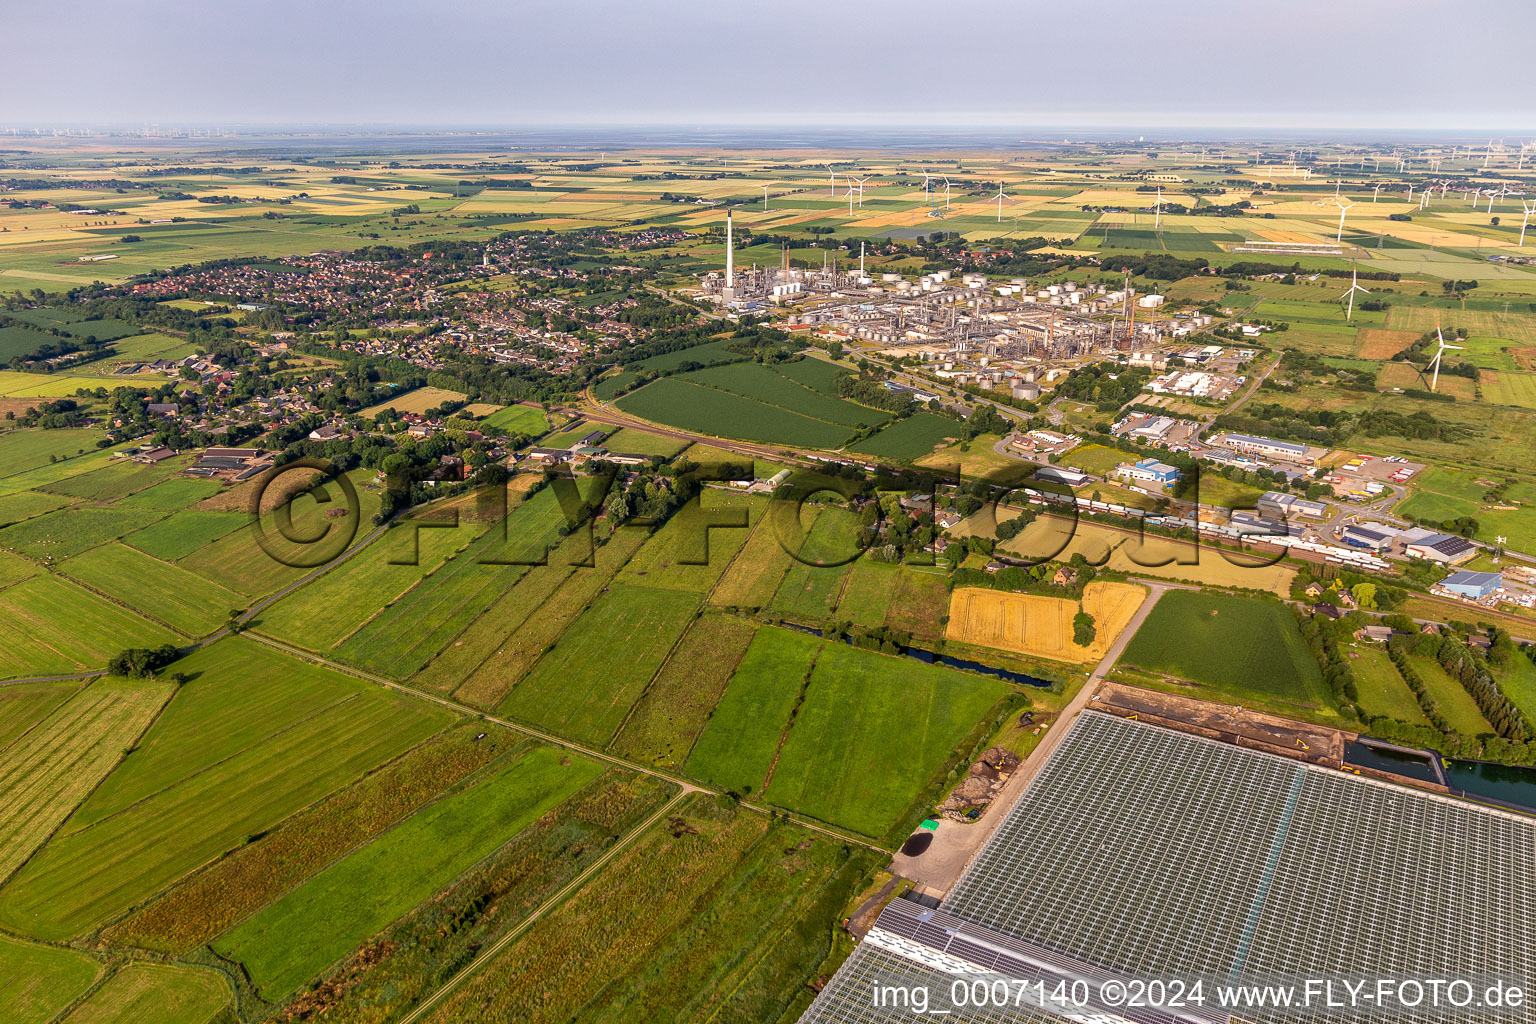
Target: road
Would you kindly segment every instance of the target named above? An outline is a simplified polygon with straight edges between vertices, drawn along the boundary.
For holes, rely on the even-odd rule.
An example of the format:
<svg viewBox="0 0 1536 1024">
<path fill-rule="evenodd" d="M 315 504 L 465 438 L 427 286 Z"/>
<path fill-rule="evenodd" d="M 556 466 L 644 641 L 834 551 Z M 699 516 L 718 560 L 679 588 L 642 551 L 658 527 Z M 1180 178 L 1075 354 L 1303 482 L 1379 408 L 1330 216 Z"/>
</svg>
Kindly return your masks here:
<svg viewBox="0 0 1536 1024">
<path fill-rule="evenodd" d="M 912 858 L 899 852 L 892 857 L 890 872 L 915 882 L 933 895 L 947 894 L 1047 762 L 1091 699 L 1098 686 L 1117 662 L 1131 638 L 1141 627 L 1158 600 L 1170 589 L 1194 589 L 1152 580 L 1137 580 L 1150 590 L 1147 596 L 1085 682 L 1047 728 L 1039 743 L 1013 774 L 976 822 L 963 823 L 941 818 L 928 850 Z"/>
</svg>

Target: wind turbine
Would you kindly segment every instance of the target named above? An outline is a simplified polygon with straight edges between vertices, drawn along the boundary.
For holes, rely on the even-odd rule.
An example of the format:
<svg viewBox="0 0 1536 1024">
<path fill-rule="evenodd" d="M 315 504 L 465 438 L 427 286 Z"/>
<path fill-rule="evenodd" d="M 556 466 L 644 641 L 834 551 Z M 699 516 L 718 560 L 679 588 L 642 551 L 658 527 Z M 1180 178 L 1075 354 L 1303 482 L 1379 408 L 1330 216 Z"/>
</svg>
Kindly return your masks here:
<svg viewBox="0 0 1536 1024">
<path fill-rule="evenodd" d="M 996 197 L 998 205 L 997 220 L 1000 224 L 1001 218 L 1002 203 L 1005 198 L 1011 198 L 1006 195 L 1003 189 L 1003 184 L 1000 180 L 998 191 Z"/>
<path fill-rule="evenodd" d="M 1350 288 L 1344 293 L 1348 298 L 1348 308 L 1346 316 L 1347 321 L 1352 319 L 1353 296 L 1356 291 L 1360 292 L 1364 294 L 1370 294 L 1369 290 L 1363 288 L 1358 285 L 1357 272 L 1357 267 L 1352 267 L 1352 282 Z"/>
<path fill-rule="evenodd" d="M 829 195 L 835 198 L 835 172 L 831 164 L 828 165 L 829 175 Z"/>
<path fill-rule="evenodd" d="M 770 185 L 763 185 L 762 188 L 764 193 L 763 202 L 763 210 L 765 213 L 768 209 L 769 191 Z"/>
<path fill-rule="evenodd" d="M 1536 202 L 1523 199 L 1521 201 L 1524 212 L 1521 229 L 1520 238 L 1518 245 L 1523 247 L 1526 227 L 1532 213 L 1536 211 Z"/>
<path fill-rule="evenodd" d="M 920 168 L 924 178 L 925 201 L 928 205 L 932 205 L 931 184 L 932 175 Z"/>
<path fill-rule="evenodd" d="M 849 202 L 849 213 L 850 219 L 854 214 L 854 195 L 855 191 L 854 184 L 854 178 L 850 175 L 845 175 L 848 187 L 847 195 Z"/>
<path fill-rule="evenodd" d="M 863 178 L 857 179 L 858 185 L 858 202 L 859 208 L 862 208 L 862 200 L 864 183 L 874 175 L 867 175 Z"/>
<path fill-rule="evenodd" d="M 1439 342 L 1439 347 L 1426 369 L 1433 368 L 1433 373 L 1430 390 L 1433 394 L 1436 390 L 1443 352 L 1447 350 L 1462 350 L 1463 347 L 1447 345 L 1444 340 L 1441 329 L 1437 326 L 1437 335 Z"/>
<path fill-rule="evenodd" d="M 1335 199 L 1335 204 L 1340 208 L 1341 212 L 1338 230 L 1336 238 L 1336 244 L 1342 244 L 1342 229 L 1344 225 L 1347 210 L 1356 204 L 1352 202 L 1347 205 Z"/>
<path fill-rule="evenodd" d="M 1374 187 L 1372 202 L 1375 203 L 1379 194 L 1379 192 L 1382 186 L 1378 182 Z"/>
<path fill-rule="evenodd" d="M 945 193 L 945 207 L 946 211 L 950 209 L 950 198 L 951 182 L 945 175 L 944 179 Z"/>
<path fill-rule="evenodd" d="M 1161 196 L 1161 187 L 1158 185 L 1157 193 L 1157 197 L 1154 209 L 1155 210 L 1154 229 L 1156 230 L 1160 228 Z"/>
</svg>

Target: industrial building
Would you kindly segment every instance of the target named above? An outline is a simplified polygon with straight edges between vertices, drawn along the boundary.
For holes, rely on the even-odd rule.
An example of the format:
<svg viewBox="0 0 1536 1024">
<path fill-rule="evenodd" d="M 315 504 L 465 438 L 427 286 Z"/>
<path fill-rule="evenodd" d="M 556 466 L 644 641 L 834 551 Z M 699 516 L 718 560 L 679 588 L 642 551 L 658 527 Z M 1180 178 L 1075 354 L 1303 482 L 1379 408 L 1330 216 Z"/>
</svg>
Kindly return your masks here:
<svg viewBox="0 0 1536 1024">
<path fill-rule="evenodd" d="M 1380 530 L 1359 526 L 1348 526 L 1342 533 L 1340 538 L 1346 545 L 1378 552 L 1390 547 L 1393 539 L 1393 534 Z"/>
<path fill-rule="evenodd" d="M 1459 536 L 1420 530 L 1406 533 L 1405 556 L 1451 565 L 1463 563 L 1476 555 L 1477 547 L 1469 540 Z"/>
<path fill-rule="evenodd" d="M 1116 474 L 1125 479 L 1149 482 L 1162 486 L 1180 479 L 1182 473 L 1175 467 L 1149 457 L 1134 463 L 1121 464 L 1116 470 Z"/>
<path fill-rule="evenodd" d="M 1436 585 L 1450 595 L 1468 600 L 1479 601 L 1491 596 L 1504 587 L 1503 573 L 1497 572 L 1464 571 L 1456 571 Z"/>
<path fill-rule="evenodd" d="M 1324 519 L 1328 513 L 1328 506 L 1324 503 L 1313 501 L 1283 492 L 1268 491 L 1255 502 L 1258 512 L 1279 519 L 1300 518 Z"/>
<path fill-rule="evenodd" d="M 1297 1015 L 1295 1010 L 1244 1008 L 1237 1015 L 1209 1003 L 1172 1009 L 1110 1007 L 1094 999 L 1106 980 L 1200 978 L 1209 985 L 1305 978 L 1501 978 L 1529 990 L 1536 977 L 1536 819 L 1095 711 L 1086 711 L 941 904 L 895 899 L 801 1018 L 803 1024 L 912 1021 L 936 1014 L 963 1024 L 1007 1021 L 1027 1024 L 1238 1021 L 1255 1024 L 1316 1020 L 1337 1024 L 1485 1024 L 1512 1019 L 1507 1008 L 1373 1003 Z M 978 978 L 1038 982 L 1089 979 L 1086 1006 L 977 1005 L 967 983 Z M 928 997 L 926 1015 L 893 1003 L 893 986 L 919 987 Z"/>
<path fill-rule="evenodd" d="M 1309 464 L 1313 461 L 1308 445 L 1263 437 L 1238 434 L 1227 434 L 1219 442 L 1237 451 Z"/>
</svg>

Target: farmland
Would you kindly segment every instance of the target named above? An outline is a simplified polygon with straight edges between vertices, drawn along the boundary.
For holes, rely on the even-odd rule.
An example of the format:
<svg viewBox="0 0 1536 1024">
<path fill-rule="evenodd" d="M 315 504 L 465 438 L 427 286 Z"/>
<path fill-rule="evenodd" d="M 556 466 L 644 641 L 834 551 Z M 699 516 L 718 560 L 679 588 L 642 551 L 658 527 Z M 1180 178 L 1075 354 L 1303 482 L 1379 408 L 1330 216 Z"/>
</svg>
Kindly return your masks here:
<svg viewBox="0 0 1536 1024">
<path fill-rule="evenodd" d="M 187 636 L 202 636 L 223 625 L 228 613 L 244 604 L 243 598 L 212 581 L 142 553 L 134 548 L 114 542 L 87 551 L 68 560 L 61 570 L 76 581 L 117 600 L 148 617 L 156 618 Z"/>
<path fill-rule="evenodd" d="M 136 962 L 123 967 L 65 1018 L 68 1024 L 205 1024 L 230 1002 L 232 994 L 228 983 L 220 973 L 211 969 Z"/>
<path fill-rule="evenodd" d="M 698 607 L 698 597 L 685 592 L 616 584 L 593 604 L 501 704 L 502 712 L 529 724 L 600 747 L 606 745 L 684 630 Z M 621 648 L 626 656 L 616 664 L 605 652 Z"/>
<path fill-rule="evenodd" d="M 0 678 L 66 673 L 104 667 L 108 659 L 125 646 L 152 647 L 174 641 L 175 634 L 75 585 L 54 576 L 35 576 L 0 591 Z"/>
<path fill-rule="evenodd" d="M 207 942 L 339 856 L 391 828 L 395 823 L 521 742 L 500 730 L 477 740 L 478 728 L 466 725 L 422 743 L 356 783 L 292 817 L 270 833 L 183 879 L 148 905 L 106 931 L 112 942 L 176 954 Z"/>
<path fill-rule="evenodd" d="M 117 763 L 124 750 L 132 745 L 171 693 L 169 684 L 102 680 L 78 692 L 0 754 L 0 862 L 0 880 L 9 877 L 45 840 Z"/>
<path fill-rule="evenodd" d="M 289 661 L 277 672 L 333 681 L 339 695 L 351 689 L 354 695 L 277 733 L 263 731 L 269 723 L 251 724 L 225 737 L 182 726 L 182 736 L 164 746 L 157 769 L 151 760 L 142 771 L 142 785 L 149 795 L 110 817 L 98 817 L 92 800 L 81 808 L 82 827 L 71 823 L 0 890 L 0 923 L 42 938 L 62 938 L 84 931 L 131 907 L 176 878 L 305 805 L 346 784 L 443 727 L 448 714 L 396 698 L 328 671 Z M 262 670 L 251 641 L 224 641 L 206 653 L 234 664 L 209 663 L 206 678 L 234 691 L 256 679 L 272 679 L 274 666 Z M 189 776 L 196 757 L 209 767 Z M 172 833 L 165 830 L 167 820 L 179 823 Z M 158 722 L 145 744 L 157 740 Z M 210 700 L 207 715 L 218 714 Z M 92 865 L 82 877 L 80 864 Z"/>
<path fill-rule="evenodd" d="M 681 378 L 668 377 L 654 381 L 618 400 L 616 404 L 625 412 L 658 423 L 708 435 L 826 449 L 837 449 L 853 431 L 841 424 L 816 419 L 729 392 L 706 387 Z"/>
<path fill-rule="evenodd" d="M 755 626 L 746 620 L 719 614 L 707 614 L 693 621 L 676 649 L 633 708 L 611 747 L 613 752 L 637 762 L 669 768 L 680 766 L 734 673 L 755 633 Z"/>
<path fill-rule="evenodd" d="M 1365 714 L 1372 717 L 1383 716 L 1412 724 L 1429 725 L 1413 693 L 1385 652 L 1377 648 L 1361 644 L 1350 651 L 1349 656 L 1359 696 L 1359 705 Z"/>
<path fill-rule="evenodd" d="M 1429 695 L 1452 731 L 1464 736 L 1473 737 L 1493 733 L 1493 728 L 1481 712 L 1472 696 L 1434 660 L 1426 657 L 1410 656 L 1409 663 L 1422 680 Z"/>
<path fill-rule="evenodd" d="M 54 946 L 39 945 L 0 935 L 0 1006 L 6 1007 L 9 1020 L 22 1024 L 44 1024 L 86 991 L 100 974 L 100 964 L 83 954 Z"/>
<path fill-rule="evenodd" d="M 695 796 L 680 808 L 674 825 L 653 827 L 604 869 L 600 877 L 510 945 L 426 1018 L 434 1022 L 459 1021 L 470 1008 L 505 1019 L 628 1021 L 640 1007 L 649 1019 L 704 1020 L 713 1008 L 711 994 L 724 997 L 731 1020 L 774 1020 L 799 998 L 798 991 L 828 953 L 824 927 L 862 884 L 872 866 L 870 858 L 791 826 L 769 827 L 761 816 L 725 808 Z M 611 987 L 618 991 L 612 999 L 593 998 Z"/>
<path fill-rule="evenodd" d="M 995 647 L 1018 653 L 1089 664 L 1102 658 L 1137 610 L 1145 593 L 1138 585 L 1094 581 L 1085 587 L 1081 603 L 1042 595 L 1018 594 L 975 588 L 957 588 L 953 593 L 948 630 L 948 638 L 960 642 Z M 1089 645 L 1080 645 L 1073 640 L 1073 617 L 1081 611 L 1095 618 L 1095 637 Z"/>
<path fill-rule="evenodd" d="M 718 788 L 746 793 L 758 792 L 776 756 L 781 737 L 822 645 L 813 637 L 790 631 L 769 628 L 758 630 L 741 659 L 727 689 L 714 710 L 685 765 L 688 774 Z"/>
<path fill-rule="evenodd" d="M 1329 707 L 1329 696 L 1314 658 L 1304 645 L 1289 607 L 1273 601 L 1176 590 L 1164 594 L 1126 648 L 1116 669 L 1135 668 L 1145 672 L 1187 680 L 1210 690 L 1216 700 L 1227 698 L 1255 704 L 1262 710 L 1277 708 L 1323 712 Z"/>
<path fill-rule="evenodd" d="M 851 450 L 878 458 L 900 461 L 913 461 L 932 452 L 948 439 L 958 435 L 957 423 L 929 413 L 917 413 L 899 421 L 852 445 Z"/>
<path fill-rule="evenodd" d="M 428 806 L 377 839 L 329 867 L 245 921 L 215 944 L 216 948 L 244 964 L 260 990 L 271 998 L 283 996 L 438 889 L 600 774 L 602 769 L 592 761 L 571 759 L 553 747 L 540 747 L 521 754 L 483 781 Z"/>
<path fill-rule="evenodd" d="M 804 701 L 787 733 L 763 797 L 767 801 L 877 839 L 905 838 L 902 826 L 914 804 L 933 786 L 966 739 L 1009 692 L 1006 683 L 831 643 L 820 652 L 806 686 Z"/>
</svg>

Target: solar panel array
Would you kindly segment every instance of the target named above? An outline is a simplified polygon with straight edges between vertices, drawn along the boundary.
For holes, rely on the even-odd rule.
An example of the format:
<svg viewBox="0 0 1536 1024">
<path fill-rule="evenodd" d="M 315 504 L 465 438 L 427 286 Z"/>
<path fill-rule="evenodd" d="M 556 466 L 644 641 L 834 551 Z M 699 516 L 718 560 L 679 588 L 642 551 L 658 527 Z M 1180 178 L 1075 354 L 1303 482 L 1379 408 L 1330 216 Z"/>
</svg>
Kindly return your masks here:
<svg viewBox="0 0 1536 1024">
<path fill-rule="evenodd" d="M 942 905 L 948 914 L 1129 977 L 1288 978 L 1316 977 L 1515 978 L 1536 989 L 1536 820 L 1098 713 L 1083 716 Z M 1345 1022 L 1510 1021 L 1509 1011 L 1421 1006 L 1415 1009 L 1363 1007 L 1306 1018 Z M 913 1016 L 860 1016 L 858 993 L 840 974 L 802 1019 L 818 1021 L 914 1020 Z M 843 969 L 863 982 L 904 957 L 864 943 Z M 1036 1016 L 974 1016 L 974 1009 L 949 1015 L 957 1021 L 1036 1020 Z M 1240 1018 L 1260 1024 L 1299 1017 L 1249 1009 Z"/>
</svg>

